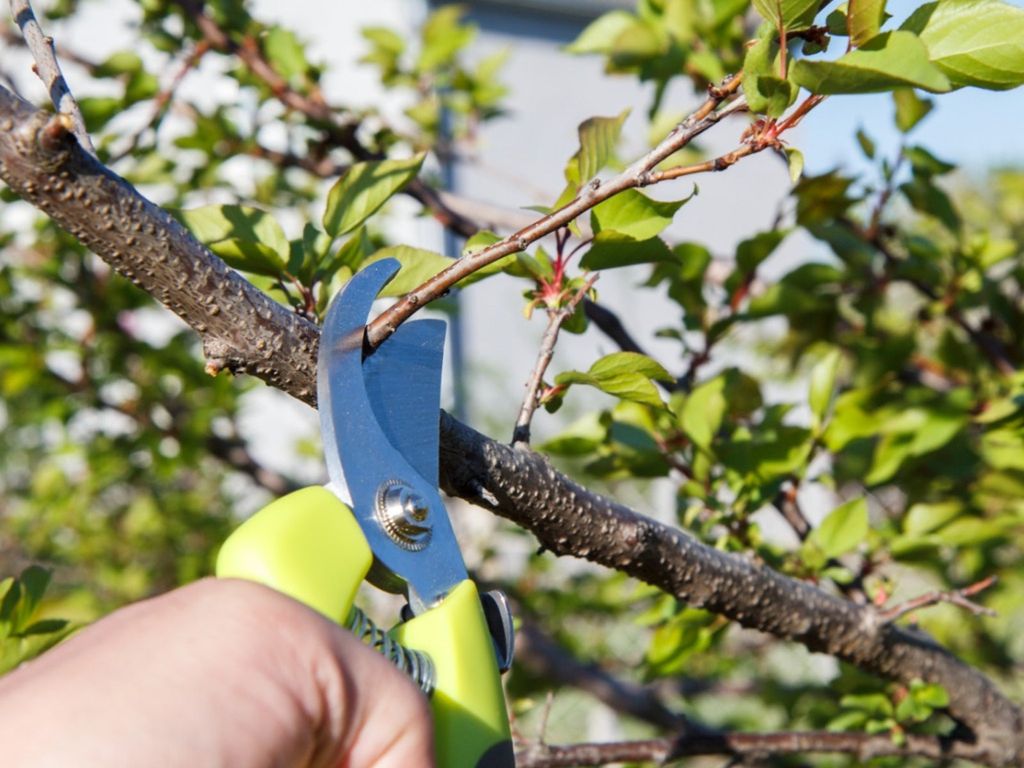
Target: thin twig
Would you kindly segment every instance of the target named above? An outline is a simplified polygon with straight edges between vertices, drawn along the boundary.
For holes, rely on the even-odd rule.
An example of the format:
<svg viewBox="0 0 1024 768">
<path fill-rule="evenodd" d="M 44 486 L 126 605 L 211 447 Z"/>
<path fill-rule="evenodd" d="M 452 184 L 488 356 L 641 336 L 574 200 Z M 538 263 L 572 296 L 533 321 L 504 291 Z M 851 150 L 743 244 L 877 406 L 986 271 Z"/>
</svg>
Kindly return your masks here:
<svg viewBox="0 0 1024 768">
<path fill-rule="evenodd" d="M 905 146 L 902 142 L 897 156 L 884 187 L 880 193 L 875 205 L 872 210 L 866 232 L 867 237 L 872 240 L 879 237 L 881 221 L 884 211 L 895 190 L 895 182 L 897 174 L 906 157 Z"/>
<path fill-rule="evenodd" d="M 747 144 L 737 149 L 715 158 L 701 163 L 685 166 L 680 166 L 649 173 L 646 178 L 650 184 L 677 179 L 685 176 L 709 172 L 720 172 L 726 170 L 741 159 L 760 150 L 753 144 Z"/>
<path fill-rule="evenodd" d="M 981 605 L 969 599 L 994 585 L 998 576 L 992 575 L 971 585 L 957 590 L 929 592 L 880 612 L 881 618 L 887 623 L 891 623 L 916 610 L 941 603 L 950 603 L 966 610 L 976 616 L 995 616 L 996 612 L 992 609 Z"/>
<path fill-rule="evenodd" d="M 57 59 L 53 38 L 45 34 L 36 18 L 29 0 L 10 0 L 11 11 L 15 21 L 19 27 L 35 62 L 35 71 L 46 87 L 52 102 L 59 113 L 71 119 L 70 129 L 83 147 L 95 157 L 96 152 L 90 138 L 79 106 L 66 82 Z"/>
<path fill-rule="evenodd" d="M 519 746 L 516 757 L 517 768 L 562 768 L 570 766 L 599 766 L 615 763 L 648 761 L 663 764 L 686 756 L 719 755 L 750 758 L 813 753 L 849 754 L 864 762 L 883 756 L 916 757 L 944 760 L 956 758 L 977 759 L 981 750 L 974 744 L 935 736 L 907 735 L 898 744 L 888 733 L 872 734 L 856 732 L 696 733 L 673 737 L 634 741 L 556 745 L 537 743 Z"/>
<path fill-rule="evenodd" d="M 542 712 L 538 730 L 537 743 L 541 745 L 546 745 L 546 735 L 550 714 L 553 706 L 554 696 L 554 692 L 550 690 L 546 693 L 545 703 Z"/>
<path fill-rule="evenodd" d="M 168 85 L 154 96 L 150 117 L 129 139 L 124 149 L 110 159 L 110 165 L 114 164 L 134 151 L 147 131 L 151 129 L 156 133 L 170 106 L 175 93 L 189 72 L 198 65 L 199 61 L 209 48 L 208 41 L 201 40 L 186 58 Z"/>
<path fill-rule="evenodd" d="M 672 710 L 665 704 L 654 689 L 615 676 L 598 664 L 581 660 L 543 631 L 539 625 L 528 617 L 520 607 L 515 612 L 522 622 L 516 633 L 516 663 L 551 685 L 567 685 L 588 693 L 615 711 L 642 720 L 668 732 L 677 733 L 689 726 L 689 721 L 683 714 Z"/>
<path fill-rule="evenodd" d="M 522 403 L 517 421 L 513 432 L 512 443 L 517 446 L 525 446 L 529 444 L 530 436 L 530 426 L 534 412 L 540 403 L 540 391 L 543 384 L 543 376 L 551 361 L 562 324 L 571 317 L 577 307 L 589 292 L 598 278 L 598 274 L 593 274 L 585 283 L 562 307 L 548 309 L 548 324 L 542 339 L 536 362 L 527 385 L 527 392 Z"/>
<path fill-rule="evenodd" d="M 790 526 L 802 542 L 810 535 L 812 529 L 798 502 L 798 480 L 794 478 L 789 484 L 780 489 L 772 503 Z"/>
<path fill-rule="evenodd" d="M 746 110 L 746 101 L 741 95 L 725 107 L 716 109 L 723 101 L 735 95 L 740 79 L 734 77 L 714 92 L 700 108 L 681 123 L 656 147 L 621 173 L 605 182 L 596 179 L 584 187 L 572 201 L 495 244 L 460 259 L 416 288 L 374 320 L 368 327 L 367 340 L 373 347 L 387 338 L 406 320 L 423 306 L 440 296 L 465 277 L 500 258 L 522 251 L 533 242 L 567 225 L 599 203 L 625 190 L 647 186 L 649 173 L 661 162 L 726 117 Z"/>
</svg>

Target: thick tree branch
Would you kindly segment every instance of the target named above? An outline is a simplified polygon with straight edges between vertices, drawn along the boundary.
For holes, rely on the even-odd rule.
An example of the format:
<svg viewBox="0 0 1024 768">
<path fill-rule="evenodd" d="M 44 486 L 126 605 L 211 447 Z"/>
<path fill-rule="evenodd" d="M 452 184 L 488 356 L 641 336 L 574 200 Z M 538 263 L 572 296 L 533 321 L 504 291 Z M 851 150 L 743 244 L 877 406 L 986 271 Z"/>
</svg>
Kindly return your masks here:
<svg viewBox="0 0 1024 768">
<path fill-rule="evenodd" d="M 442 467 L 445 490 L 487 508 L 534 532 L 541 544 L 556 554 L 582 557 L 630 575 L 658 587 L 687 603 L 725 616 L 747 627 L 799 642 L 811 650 L 830 654 L 862 669 L 907 684 L 916 679 L 938 683 L 950 693 L 950 713 L 975 731 L 992 764 L 1011 764 L 1024 758 L 1024 739 L 1019 734 L 1024 716 L 986 677 L 962 662 L 922 633 L 908 631 L 886 623 L 872 606 L 858 605 L 744 559 L 706 546 L 682 531 L 664 525 L 587 490 L 559 473 L 541 455 L 496 443 L 446 415 L 442 420 Z"/>
<path fill-rule="evenodd" d="M 885 677 L 907 683 L 915 679 L 941 684 L 950 696 L 949 712 L 974 732 L 973 759 L 998 767 L 1024 763 L 1024 715 L 990 681 L 923 635 L 886 624 L 873 607 L 857 605 L 733 555 L 707 547 L 685 533 L 660 524 L 580 486 L 554 470 L 542 456 L 493 442 L 444 414 L 442 418 L 442 468 L 446 490 L 473 501 L 533 531 L 543 546 L 557 553 L 583 557 L 651 583 L 691 605 L 706 608 L 747 626 L 798 642 Z M 317 328 L 269 299 L 202 246 L 172 218 L 82 150 L 60 118 L 42 112 L 0 88 L 0 175 L 12 190 L 48 214 L 121 273 L 172 309 L 201 335 L 212 368 L 251 373 L 311 405 L 315 401 Z"/>
<path fill-rule="evenodd" d="M 222 369 L 250 373 L 309 403 L 315 399 L 315 357 L 319 337 L 317 327 L 271 300 L 197 242 L 184 227 L 81 149 L 61 115 L 48 115 L 0 87 L 0 174 L 12 190 L 47 214 L 122 274 L 174 311 L 201 334 L 211 373 Z"/>
</svg>

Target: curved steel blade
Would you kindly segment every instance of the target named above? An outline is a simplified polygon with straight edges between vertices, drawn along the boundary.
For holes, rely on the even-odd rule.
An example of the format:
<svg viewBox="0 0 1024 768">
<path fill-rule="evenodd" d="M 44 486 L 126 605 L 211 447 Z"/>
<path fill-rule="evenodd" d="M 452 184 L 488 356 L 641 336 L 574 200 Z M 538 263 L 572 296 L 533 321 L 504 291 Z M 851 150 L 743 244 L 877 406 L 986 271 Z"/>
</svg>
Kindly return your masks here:
<svg viewBox="0 0 1024 768">
<path fill-rule="evenodd" d="M 445 507 L 436 488 L 436 478 L 425 479 L 388 438 L 377 416 L 366 385 L 363 354 L 366 320 L 379 291 L 397 272 L 400 264 L 391 258 L 375 262 L 356 274 L 333 300 L 323 325 L 318 362 L 318 402 L 327 468 L 332 483 L 348 488 L 355 515 L 381 568 L 388 574 L 368 577 L 384 589 L 392 587 L 387 580 L 392 574 L 405 581 L 412 610 L 418 613 L 443 598 L 458 583 L 468 577 Z M 418 551 L 411 551 L 396 544 L 382 527 L 375 513 L 379 488 L 390 481 L 399 481 L 410 487 L 426 501 L 432 532 L 428 545 Z M 415 390 L 422 382 L 407 380 L 405 396 L 393 386 L 386 387 L 388 398 L 417 400 Z M 389 420 L 392 430 L 402 428 L 399 420 Z M 377 409 L 388 408 L 388 403 L 380 402 Z"/>
</svg>

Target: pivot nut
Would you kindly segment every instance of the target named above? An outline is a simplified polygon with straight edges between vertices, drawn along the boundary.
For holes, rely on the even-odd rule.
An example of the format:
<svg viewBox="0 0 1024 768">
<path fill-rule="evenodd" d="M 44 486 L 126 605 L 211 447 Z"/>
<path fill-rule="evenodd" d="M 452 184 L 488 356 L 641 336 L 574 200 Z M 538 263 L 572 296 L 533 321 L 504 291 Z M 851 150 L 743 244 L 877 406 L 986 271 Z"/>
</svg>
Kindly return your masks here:
<svg viewBox="0 0 1024 768">
<path fill-rule="evenodd" d="M 408 484 L 400 480 L 389 480 L 379 487 L 376 494 L 375 515 L 383 530 L 398 546 L 411 551 L 419 551 L 426 547 L 430 540 L 432 532 L 429 516 L 429 504 L 425 497 Z"/>
</svg>

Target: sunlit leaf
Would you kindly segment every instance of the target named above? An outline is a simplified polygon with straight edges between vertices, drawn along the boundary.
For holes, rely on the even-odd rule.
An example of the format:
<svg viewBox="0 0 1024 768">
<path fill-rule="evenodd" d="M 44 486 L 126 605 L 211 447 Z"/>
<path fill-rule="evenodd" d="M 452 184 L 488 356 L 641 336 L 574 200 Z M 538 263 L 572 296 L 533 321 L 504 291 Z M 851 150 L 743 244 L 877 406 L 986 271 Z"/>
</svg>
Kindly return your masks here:
<svg viewBox="0 0 1024 768">
<path fill-rule="evenodd" d="M 944 72 L 954 87 L 973 86 L 995 90 L 1012 88 L 1024 83 L 1024 9 L 996 0 L 942 0 L 921 5 L 900 27 L 916 33 L 927 48 L 930 59 Z"/>
<path fill-rule="evenodd" d="M 656 201 L 636 190 L 630 189 L 618 194 L 592 208 L 591 217 L 592 227 L 596 233 L 611 230 L 638 240 L 645 240 L 656 237 L 672 222 L 674 214 L 693 197 L 677 201 Z"/>
<path fill-rule="evenodd" d="M 880 34 L 857 49 L 851 51 L 834 61 L 799 60 L 792 65 L 790 75 L 794 82 L 817 94 L 865 93 L 893 90 L 900 87 L 911 86 L 935 92 L 944 92 L 950 89 L 949 79 L 928 59 L 928 50 L 914 34 L 903 31 Z"/>
<path fill-rule="evenodd" d="M 347 172 L 330 190 L 323 219 L 324 231 L 335 237 L 355 229 L 380 208 L 384 203 L 417 175 L 426 155 L 421 153 L 407 159 L 356 163 Z"/>
</svg>

